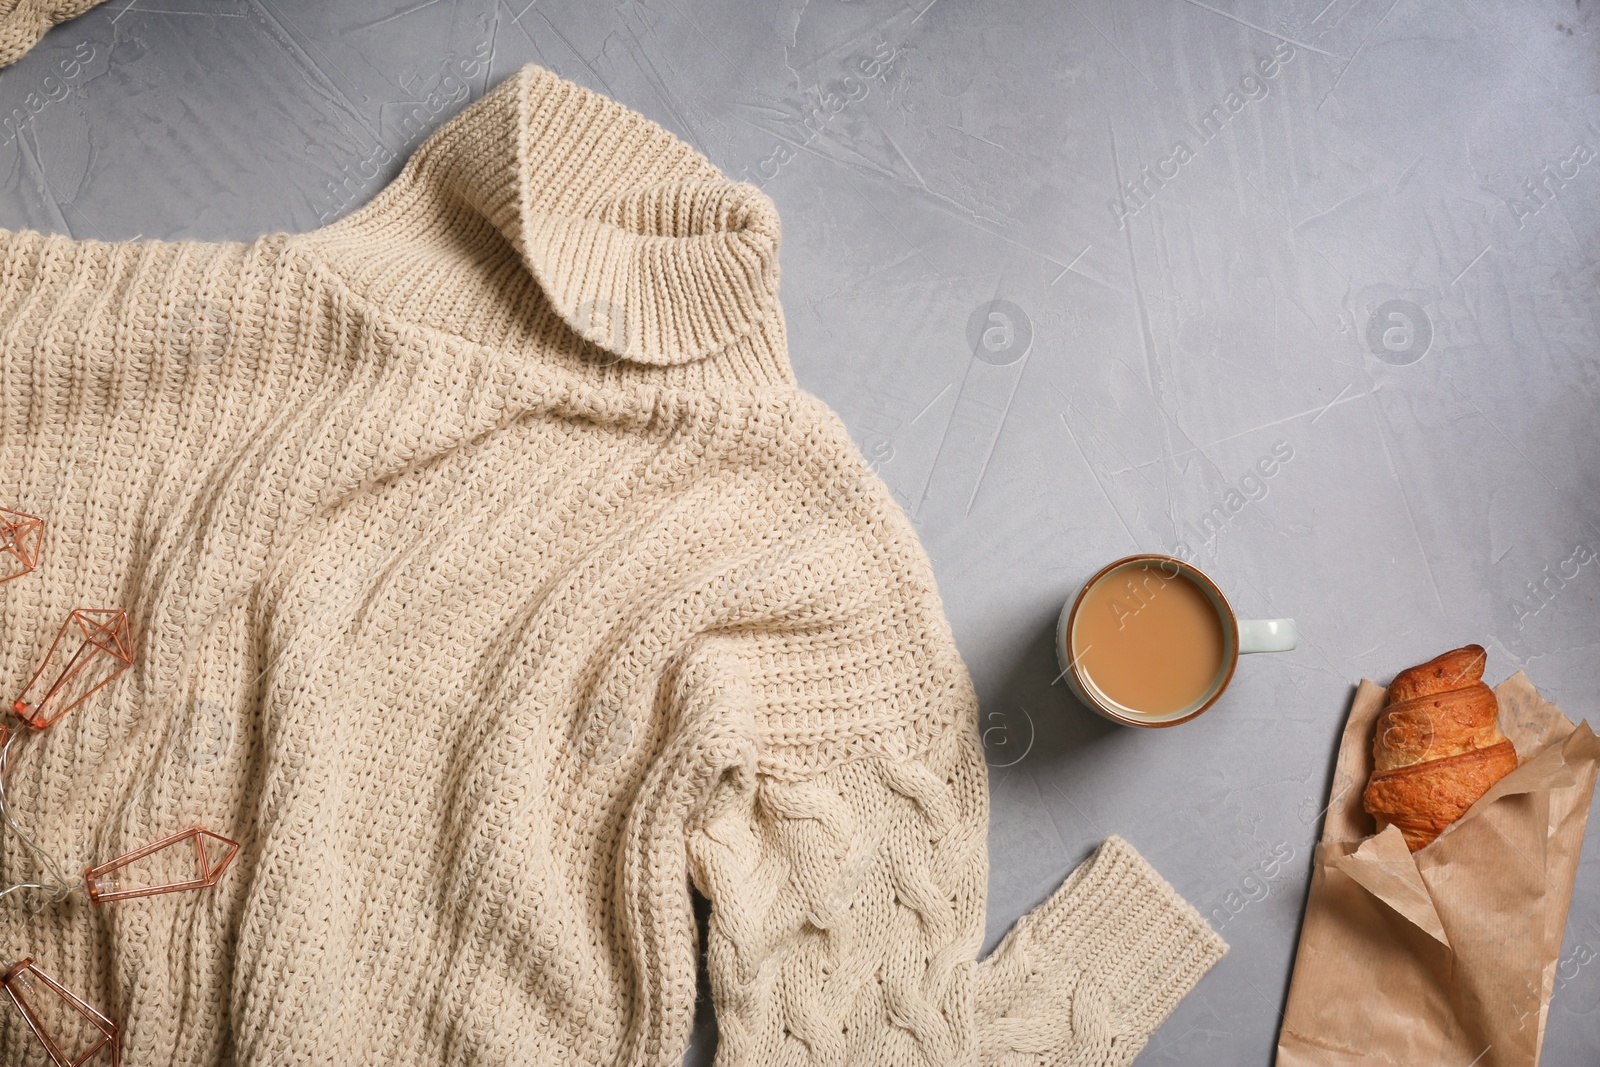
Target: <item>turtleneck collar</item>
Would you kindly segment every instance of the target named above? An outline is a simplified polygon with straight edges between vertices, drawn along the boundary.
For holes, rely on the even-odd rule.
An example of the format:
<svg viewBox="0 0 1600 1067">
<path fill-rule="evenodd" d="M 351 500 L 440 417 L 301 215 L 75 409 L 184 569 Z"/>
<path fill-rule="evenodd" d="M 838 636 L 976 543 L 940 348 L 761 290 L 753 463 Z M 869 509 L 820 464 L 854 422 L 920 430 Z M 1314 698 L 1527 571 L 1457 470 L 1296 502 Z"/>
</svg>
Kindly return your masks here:
<svg viewBox="0 0 1600 1067">
<path fill-rule="evenodd" d="M 530 64 L 431 136 L 415 153 L 400 176 L 367 206 L 329 226 L 297 238 L 363 295 L 395 315 L 487 343 L 548 343 L 567 348 L 556 332 L 589 351 L 590 362 L 662 369 L 715 361 L 691 377 L 737 378 L 756 384 L 791 381 L 778 290 L 779 219 L 772 201 L 753 185 L 730 180 L 694 149 L 635 111 Z"/>
</svg>

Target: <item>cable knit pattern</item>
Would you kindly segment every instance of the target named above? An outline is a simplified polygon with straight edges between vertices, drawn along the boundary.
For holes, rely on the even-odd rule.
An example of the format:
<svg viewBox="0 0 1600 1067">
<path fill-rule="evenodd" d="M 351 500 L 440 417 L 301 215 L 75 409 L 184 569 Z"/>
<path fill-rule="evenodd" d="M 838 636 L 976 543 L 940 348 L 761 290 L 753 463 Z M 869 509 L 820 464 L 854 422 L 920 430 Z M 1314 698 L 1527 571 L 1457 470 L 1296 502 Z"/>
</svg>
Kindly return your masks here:
<svg viewBox="0 0 1600 1067">
<path fill-rule="evenodd" d="M 676 1064 L 694 1016 L 696 951 L 690 881 L 712 900 L 709 954 L 724 1065 L 1125 1063 L 1225 947 L 1123 841 L 1113 839 L 981 964 L 988 800 L 974 694 L 912 527 L 830 410 L 794 384 L 777 296 L 779 221 L 771 202 L 638 114 L 530 66 L 437 133 L 373 203 L 324 230 L 239 244 L 93 242 L 0 232 L 0 504 L 47 517 L 42 566 L 0 588 L 0 686 L 19 689 L 71 608 L 126 607 L 134 621 L 135 669 L 25 747 L 13 783 L 18 817 L 62 869 L 76 870 L 197 822 L 243 843 L 218 888 L 109 906 L 0 904 L 0 952 L 27 955 L 123 1023 L 128 1064 L 283 1065 Z M 32 1039 L 12 1012 L 0 1012 L 0 1063 L 30 1063 Z M 6 881 L 36 874 L 34 861 L 9 833 L 0 854 Z"/>
<path fill-rule="evenodd" d="M 52 26 L 77 17 L 105 0 L 0 0 L 0 68 L 13 63 L 33 47 Z"/>
</svg>

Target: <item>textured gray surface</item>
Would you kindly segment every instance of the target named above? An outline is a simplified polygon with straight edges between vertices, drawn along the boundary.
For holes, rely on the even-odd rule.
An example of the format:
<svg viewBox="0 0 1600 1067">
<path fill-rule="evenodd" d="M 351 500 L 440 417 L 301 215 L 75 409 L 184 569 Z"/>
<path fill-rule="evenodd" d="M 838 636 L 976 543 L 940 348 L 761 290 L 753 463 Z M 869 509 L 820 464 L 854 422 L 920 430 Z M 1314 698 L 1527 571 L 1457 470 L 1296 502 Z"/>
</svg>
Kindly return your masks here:
<svg viewBox="0 0 1600 1067">
<path fill-rule="evenodd" d="M 1219 926 L 1233 948 L 1155 1037 L 1140 1064 L 1267 1064 L 1271 1059 L 1335 743 L 1353 686 L 1470 640 L 1487 645 L 1494 680 L 1521 668 L 1574 718 L 1594 717 L 1600 694 L 1600 572 L 1596 449 L 1600 226 L 1600 20 L 1583 0 L 1214 0 L 1015 2 L 651 0 L 605 5 L 519 0 L 117 0 L 57 30 L 0 80 L 0 224 L 96 237 L 239 238 L 314 227 L 369 199 L 429 131 L 522 63 L 534 61 L 641 110 L 776 199 L 785 221 L 784 297 L 799 380 L 838 409 L 921 530 L 981 698 L 992 774 L 990 944 L 1110 832 L 1125 835 Z M 1245 660 L 1221 705 L 1172 731 L 1134 732 L 1101 723 L 1056 686 L 1050 631 L 1061 603 L 1097 566 L 1124 553 L 1183 547 L 1217 578 L 1242 614 L 1296 616 L 1303 640 L 1297 653 Z M 1546 1065 L 1600 1062 L 1600 833 L 1591 825 L 1549 1024 Z M 1293 452 L 1269 480 L 1244 478 L 1276 445 Z M 998 299 L 1001 313 L 993 351 L 970 339 Z"/>
</svg>

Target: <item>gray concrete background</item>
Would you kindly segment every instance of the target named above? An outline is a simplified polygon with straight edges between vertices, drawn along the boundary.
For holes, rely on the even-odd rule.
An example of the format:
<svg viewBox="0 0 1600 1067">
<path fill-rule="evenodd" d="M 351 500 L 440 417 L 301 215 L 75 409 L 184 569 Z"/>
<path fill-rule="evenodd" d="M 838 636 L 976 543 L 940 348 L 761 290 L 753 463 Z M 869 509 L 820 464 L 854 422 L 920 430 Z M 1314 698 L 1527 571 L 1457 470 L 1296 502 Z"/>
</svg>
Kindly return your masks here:
<svg viewBox="0 0 1600 1067">
<path fill-rule="evenodd" d="M 1267 1064 L 1271 1059 L 1335 745 L 1353 687 L 1470 640 L 1488 646 L 1492 681 L 1521 668 L 1575 719 L 1595 716 L 1600 697 L 1600 534 L 1595 435 L 1600 403 L 1595 334 L 1600 275 L 1600 19 L 1583 0 L 1023 1 L 647 0 L 601 5 L 554 0 L 116 0 L 59 29 L 0 79 L 0 224 L 90 237 L 237 238 L 313 228 L 368 200 L 428 132 L 524 62 L 536 62 L 642 111 L 775 198 L 784 219 L 783 292 L 798 378 L 840 412 L 919 527 L 980 695 L 993 775 L 989 944 L 1111 832 L 1125 835 L 1219 927 L 1233 949 L 1154 1037 L 1140 1064 Z M 1140 733 L 1101 723 L 1056 684 L 1050 632 L 1060 604 L 1101 564 L 1134 549 L 1192 553 L 1247 616 L 1293 615 L 1303 638 L 1298 652 L 1246 660 L 1218 708 L 1179 729 Z M 1600 827 L 1590 825 L 1543 1060 L 1559 1067 L 1600 1062 Z M 1293 453 L 1268 479 L 1245 478 L 1275 447 Z M 703 1025 L 690 1060 L 704 1061 L 713 1038 Z"/>
</svg>

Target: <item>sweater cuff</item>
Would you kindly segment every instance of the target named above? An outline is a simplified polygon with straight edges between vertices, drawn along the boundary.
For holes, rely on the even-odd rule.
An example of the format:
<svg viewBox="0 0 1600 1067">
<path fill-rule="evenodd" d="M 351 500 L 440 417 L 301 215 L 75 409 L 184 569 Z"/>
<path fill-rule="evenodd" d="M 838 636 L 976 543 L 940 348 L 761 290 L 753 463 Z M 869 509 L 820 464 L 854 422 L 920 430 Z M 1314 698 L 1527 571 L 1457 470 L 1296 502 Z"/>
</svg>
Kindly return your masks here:
<svg viewBox="0 0 1600 1067">
<path fill-rule="evenodd" d="M 1124 840 L 1113 835 L 1044 903 L 1024 917 L 979 970 L 978 1024 L 982 1038 L 984 1063 L 1056 1061 L 1072 1049 L 1095 1049 L 1085 1063 L 1128 1064 L 1188 991 L 1227 952 L 1227 946 L 1195 910 Z"/>
</svg>

